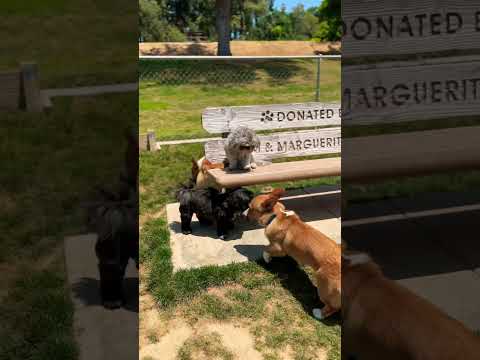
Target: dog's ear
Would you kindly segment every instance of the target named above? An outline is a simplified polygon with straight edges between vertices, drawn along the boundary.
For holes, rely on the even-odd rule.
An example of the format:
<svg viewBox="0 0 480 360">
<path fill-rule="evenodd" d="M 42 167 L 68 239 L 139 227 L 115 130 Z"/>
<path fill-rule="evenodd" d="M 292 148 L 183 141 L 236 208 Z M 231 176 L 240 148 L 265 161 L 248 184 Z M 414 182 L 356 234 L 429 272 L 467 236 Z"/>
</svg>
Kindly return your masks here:
<svg viewBox="0 0 480 360">
<path fill-rule="evenodd" d="M 270 195 L 278 198 L 278 199 L 284 195 L 285 194 L 285 190 L 281 188 L 275 188 L 277 189 L 273 189 Z"/>
<path fill-rule="evenodd" d="M 273 208 L 280 198 L 285 192 L 283 189 L 274 189 L 268 196 L 268 198 L 262 203 L 262 207 L 266 210 L 272 210 Z"/>
</svg>

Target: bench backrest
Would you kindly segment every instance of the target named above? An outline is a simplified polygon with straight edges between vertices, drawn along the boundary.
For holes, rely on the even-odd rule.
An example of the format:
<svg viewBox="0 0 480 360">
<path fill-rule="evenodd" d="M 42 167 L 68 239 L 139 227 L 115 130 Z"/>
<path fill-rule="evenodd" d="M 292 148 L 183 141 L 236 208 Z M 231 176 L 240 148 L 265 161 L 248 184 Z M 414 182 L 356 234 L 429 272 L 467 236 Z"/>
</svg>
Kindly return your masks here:
<svg viewBox="0 0 480 360">
<path fill-rule="evenodd" d="M 309 103 L 266 105 L 211 108 L 205 109 L 202 115 L 202 123 L 205 130 L 215 134 L 222 133 L 226 135 L 238 126 L 246 126 L 257 131 L 270 131 L 265 135 L 260 135 L 260 146 L 256 149 L 254 154 L 257 159 L 270 160 L 277 158 L 318 155 L 322 154 L 337 153 L 341 152 L 341 132 L 339 127 L 317 128 L 327 126 L 340 125 L 341 117 L 341 108 L 339 103 L 326 103 L 311 102 Z M 220 162 L 225 158 L 224 145 L 224 140 L 214 140 L 206 143 L 205 148 L 205 155 L 208 160 L 215 162 Z M 316 129 L 294 131 L 278 132 L 272 133 L 271 130 L 307 128 L 307 127 Z"/>
</svg>

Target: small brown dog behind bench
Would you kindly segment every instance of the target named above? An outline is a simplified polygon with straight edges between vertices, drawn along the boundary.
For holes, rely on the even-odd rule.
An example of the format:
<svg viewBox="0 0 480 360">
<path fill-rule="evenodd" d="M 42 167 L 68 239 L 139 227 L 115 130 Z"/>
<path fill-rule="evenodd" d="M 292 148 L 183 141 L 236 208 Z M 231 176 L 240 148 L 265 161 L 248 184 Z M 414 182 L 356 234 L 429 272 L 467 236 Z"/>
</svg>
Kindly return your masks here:
<svg viewBox="0 0 480 360">
<path fill-rule="evenodd" d="M 318 294 L 320 299 L 325 305 L 322 309 L 317 308 L 313 309 L 313 316 L 318 319 L 324 319 L 341 309 L 341 253 L 340 246 L 331 239 L 311 226 L 305 223 L 292 211 L 285 211 L 285 206 L 277 200 L 284 194 L 284 189 L 275 189 L 271 193 L 259 195 L 250 202 L 248 213 L 249 220 L 256 221 L 265 228 L 265 234 L 270 243 L 263 253 L 264 260 L 268 263 L 272 257 L 277 257 L 289 255 L 301 265 L 310 266 L 315 271 L 315 275 Z"/>
<path fill-rule="evenodd" d="M 191 171 L 192 175 L 192 179 L 195 184 L 197 188 L 206 188 L 211 187 L 221 191 L 222 189 L 209 178 L 207 174 L 208 170 L 217 168 L 222 169 L 224 168 L 224 163 L 213 163 L 208 160 L 204 157 L 198 160 L 192 159 L 192 167 Z"/>
</svg>

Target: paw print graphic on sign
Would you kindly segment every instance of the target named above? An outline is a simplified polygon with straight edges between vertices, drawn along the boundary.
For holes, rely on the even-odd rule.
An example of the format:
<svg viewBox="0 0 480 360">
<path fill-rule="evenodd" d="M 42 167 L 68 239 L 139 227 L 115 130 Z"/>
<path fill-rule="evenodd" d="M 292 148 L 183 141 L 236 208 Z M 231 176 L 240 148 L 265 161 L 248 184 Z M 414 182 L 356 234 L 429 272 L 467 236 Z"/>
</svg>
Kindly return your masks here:
<svg viewBox="0 0 480 360">
<path fill-rule="evenodd" d="M 264 112 L 262 112 L 262 115 L 261 122 L 272 121 L 273 119 L 273 113 L 268 110 Z"/>
</svg>

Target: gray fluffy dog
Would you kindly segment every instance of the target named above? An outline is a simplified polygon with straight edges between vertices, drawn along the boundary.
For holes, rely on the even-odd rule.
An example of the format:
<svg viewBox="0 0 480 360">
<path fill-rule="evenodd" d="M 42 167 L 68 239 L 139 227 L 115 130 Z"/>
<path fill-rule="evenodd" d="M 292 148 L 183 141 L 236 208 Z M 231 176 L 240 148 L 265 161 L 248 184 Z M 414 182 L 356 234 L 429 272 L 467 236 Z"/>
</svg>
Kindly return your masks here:
<svg viewBox="0 0 480 360">
<path fill-rule="evenodd" d="M 239 126 L 230 133 L 225 142 L 225 151 L 228 162 L 228 168 L 231 170 L 250 170 L 257 167 L 252 154 L 255 148 L 260 145 L 260 140 L 254 131 L 244 126 Z"/>
</svg>

